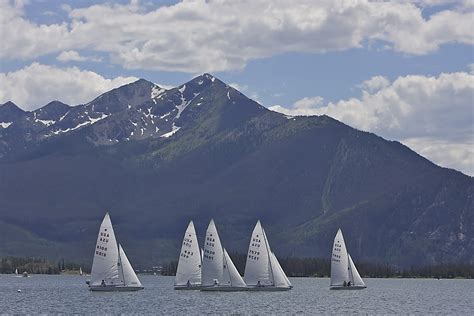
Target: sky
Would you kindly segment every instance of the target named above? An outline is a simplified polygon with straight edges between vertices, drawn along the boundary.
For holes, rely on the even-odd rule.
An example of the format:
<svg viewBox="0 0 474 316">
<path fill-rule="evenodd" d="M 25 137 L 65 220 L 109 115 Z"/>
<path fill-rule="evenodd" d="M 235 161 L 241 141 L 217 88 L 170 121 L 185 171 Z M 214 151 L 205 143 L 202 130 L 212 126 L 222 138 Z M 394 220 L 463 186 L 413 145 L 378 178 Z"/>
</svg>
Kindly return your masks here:
<svg viewBox="0 0 474 316">
<path fill-rule="evenodd" d="M 25 110 L 34 110 L 55 99 L 73 105 L 89 102 L 99 94 L 142 77 L 165 88 L 179 85 L 202 73 L 211 73 L 269 109 L 291 115 L 328 115 L 358 129 L 375 133 L 387 139 L 399 141 L 439 165 L 474 176 L 474 1 L 451 0 L 375 1 L 353 0 L 272 0 L 130 1 L 0 0 L 0 104 L 11 100 Z"/>
</svg>

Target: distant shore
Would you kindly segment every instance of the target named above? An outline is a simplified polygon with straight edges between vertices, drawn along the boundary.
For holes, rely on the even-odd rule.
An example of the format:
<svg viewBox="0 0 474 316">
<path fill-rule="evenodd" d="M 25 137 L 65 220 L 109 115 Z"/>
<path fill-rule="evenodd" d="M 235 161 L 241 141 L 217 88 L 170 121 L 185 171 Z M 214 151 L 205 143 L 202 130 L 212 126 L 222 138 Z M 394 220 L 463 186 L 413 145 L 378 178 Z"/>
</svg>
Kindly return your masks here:
<svg viewBox="0 0 474 316">
<path fill-rule="evenodd" d="M 357 264 L 362 278 L 380 278 L 403 279 L 413 278 L 418 279 L 474 279 L 474 264 L 468 263 L 448 263 L 420 266 L 405 268 L 397 268 L 384 263 L 369 263 L 361 262 Z M 5 257 L 0 259 L 0 274 L 14 274 L 17 269 L 18 273 L 39 274 L 74 275 L 80 275 L 80 269 L 86 274 L 90 274 L 90 265 L 69 262 L 62 259 L 55 263 L 43 258 L 27 258 Z M 279 259 L 283 269 L 289 277 L 330 277 L 330 263 L 329 259 L 312 258 L 300 258 L 288 257 Z M 147 269 L 138 269 L 137 272 L 141 274 L 173 276 L 176 274 L 177 262 L 175 261 L 160 266 L 152 265 Z M 245 269 L 246 255 L 237 253 L 230 254 L 239 272 L 243 274 Z"/>
</svg>

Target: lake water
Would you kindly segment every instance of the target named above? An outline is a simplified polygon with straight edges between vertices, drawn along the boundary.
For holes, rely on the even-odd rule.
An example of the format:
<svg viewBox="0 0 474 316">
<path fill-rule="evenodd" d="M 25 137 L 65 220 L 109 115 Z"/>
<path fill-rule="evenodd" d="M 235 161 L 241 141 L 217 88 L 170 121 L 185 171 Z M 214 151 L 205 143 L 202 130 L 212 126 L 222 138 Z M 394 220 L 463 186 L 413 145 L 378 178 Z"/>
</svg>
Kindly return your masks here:
<svg viewBox="0 0 474 316">
<path fill-rule="evenodd" d="M 227 293 L 221 292 L 179 291 L 173 290 L 174 277 L 150 276 L 139 276 L 146 289 L 136 292 L 122 292 L 104 293 L 90 292 L 85 283 L 86 277 L 74 276 L 52 276 L 34 275 L 28 278 L 16 277 L 9 275 L 0 275 L 0 313 L 117 313 L 162 314 L 283 314 L 348 313 L 357 312 L 365 314 L 398 313 L 430 314 L 434 313 L 449 314 L 473 314 L 474 306 L 474 280 L 392 279 L 365 279 L 368 289 L 356 291 L 329 291 L 329 279 L 319 278 L 290 278 L 294 286 L 293 290 L 285 292 L 239 292 Z M 16 293 L 19 288 L 22 292 Z"/>
</svg>

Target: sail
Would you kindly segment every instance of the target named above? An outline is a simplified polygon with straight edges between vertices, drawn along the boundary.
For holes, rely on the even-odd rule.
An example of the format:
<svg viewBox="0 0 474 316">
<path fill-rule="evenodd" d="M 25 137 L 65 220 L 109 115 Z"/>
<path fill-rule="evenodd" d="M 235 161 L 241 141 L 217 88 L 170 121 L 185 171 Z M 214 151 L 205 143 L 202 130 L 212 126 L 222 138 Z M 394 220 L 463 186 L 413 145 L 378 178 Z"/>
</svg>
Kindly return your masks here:
<svg viewBox="0 0 474 316">
<path fill-rule="evenodd" d="M 271 264 L 273 271 L 274 281 L 274 285 L 277 287 L 290 287 L 291 285 L 290 281 L 289 280 L 283 270 L 276 257 L 272 251 L 270 258 L 271 258 Z"/>
<path fill-rule="evenodd" d="M 351 254 L 348 254 L 349 264 L 349 268 L 351 276 L 351 284 L 355 286 L 365 286 L 365 284 L 360 275 L 350 255 Z"/>
<path fill-rule="evenodd" d="M 119 245 L 119 261 L 120 265 L 119 270 L 121 274 L 121 278 L 123 281 L 124 286 L 135 287 L 141 287 L 142 285 L 138 278 L 125 253 L 121 245 Z"/>
<path fill-rule="evenodd" d="M 349 282 L 348 263 L 348 256 L 343 236 L 341 230 L 339 229 L 336 235 L 334 240 L 331 261 L 331 286 L 343 286 L 344 282 Z"/>
<path fill-rule="evenodd" d="M 79 273 L 82 277 L 83 273 L 82 268 L 80 267 Z"/>
<path fill-rule="evenodd" d="M 271 267 L 270 258 L 270 248 L 264 231 L 259 220 L 256 225 L 252 233 L 247 256 L 244 277 L 246 284 L 251 286 L 262 285 L 273 285 L 274 283 Z"/>
<path fill-rule="evenodd" d="M 91 273 L 91 278 L 90 285 L 95 286 L 101 285 L 103 279 L 106 285 L 119 285 L 122 283 L 119 277 L 118 264 L 119 257 L 118 254 L 118 248 L 109 214 L 107 213 L 104 218 L 100 227 L 95 249 Z"/>
<path fill-rule="evenodd" d="M 246 287 L 246 284 L 233 263 L 225 248 L 224 249 L 223 274 L 223 280 L 222 285 L 237 287 Z"/>
<path fill-rule="evenodd" d="M 184 286 L 188 284 L 188 280 L 190 285 L 201 285 L 201 266 L 202 262 L 200 250 L 194 226 L 191 220 L 187 228 L 184 236 L 179 259 L 175 280 L 175 285 L 181 286 L 180 285 Z"/>
<path fill-rule="evenodd" d="M 15 269 L 15 275 L 18 275 L 18 269 Z"/>
<path fill-rule="evenodd" d="M 218 235 L 216 227 L 213 220 L 211 220 L 206 232 L 205 242 L 204 247 L 204 253 L 202 261 L 202 286 L 211 286 L 215 284 L 216 279 L 218 283 L 222 283 L 223 274 L 223 251 L 219 236 Z"/>
</svg>

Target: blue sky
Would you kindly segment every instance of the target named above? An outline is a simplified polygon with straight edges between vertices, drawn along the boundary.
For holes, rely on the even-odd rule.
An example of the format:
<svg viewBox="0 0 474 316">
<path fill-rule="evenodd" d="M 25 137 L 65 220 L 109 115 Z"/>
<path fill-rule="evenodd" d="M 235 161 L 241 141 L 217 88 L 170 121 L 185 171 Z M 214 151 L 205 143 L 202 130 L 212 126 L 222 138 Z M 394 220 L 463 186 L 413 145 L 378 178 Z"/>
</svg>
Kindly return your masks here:
<svg viewBox="0 0 474 316">
<path fill-rule="evenodd" d="M 56 98 L 72 105 L 89 101 L 96 95 L 141 77 L 167 87 L 181 84 L 202 72 L 209 72 L 269 108 L 290 115 L 330 115 L 354 127 L 376 133 L 386 138 L 400 141 L 438 164 L 474 174 L 473 105 L 474 37 L 473 6 L 472 1 L 430 0 L 378 2 L 358 1 L 281 1 L 257 0 L 249 2 L 231 1 L 43 1 L 0 1 L 0 34 L 3 42 L 0 48 L 0 103 L 11 100 L 26 110 L 33 110 Z"/>
</svg>

